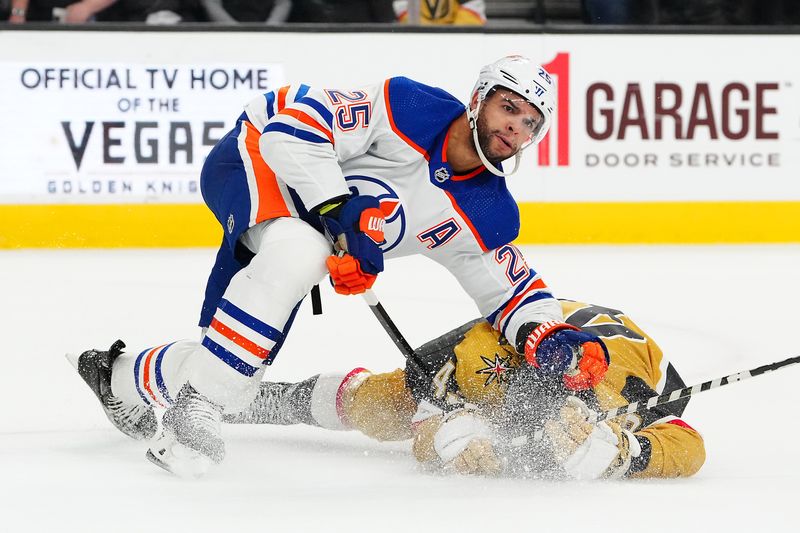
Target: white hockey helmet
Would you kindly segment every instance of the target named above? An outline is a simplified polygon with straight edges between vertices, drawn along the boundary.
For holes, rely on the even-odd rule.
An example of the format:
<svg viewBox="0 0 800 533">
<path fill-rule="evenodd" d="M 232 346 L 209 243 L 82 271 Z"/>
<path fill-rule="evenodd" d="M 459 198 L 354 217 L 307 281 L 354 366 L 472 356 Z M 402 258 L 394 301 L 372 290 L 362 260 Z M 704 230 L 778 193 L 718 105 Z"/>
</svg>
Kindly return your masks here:
<svg viewBox="0 0 800 533">
<path fill-rule="evenodd" d="M 520 154 L 517 152 L 515 168 L 511 173 L 503 173 L 487 162 L 478 143 L 477 130 L 477 122 L 480 106 L 491 90 L 500 87 L 513 91 L 521 96 L 541 113 L 542 119 L 537 125 L 528 144 L 522 147 L 538 144 L 544 138 L 550 128 L 555 107 L 555 87 L 549 73 L 541 66 L 522 56 L 514 55 L 502 58 L 491 64 L 484 66 L 480 71 L 478 79 L 470 96 L 478 95 L 477 105 L 473 111 L 468 105 L 468 117 L 478 153 L 487 168 L 497 175 L 509 175 L 514 173 L 519 166 Z"/>
</svg>

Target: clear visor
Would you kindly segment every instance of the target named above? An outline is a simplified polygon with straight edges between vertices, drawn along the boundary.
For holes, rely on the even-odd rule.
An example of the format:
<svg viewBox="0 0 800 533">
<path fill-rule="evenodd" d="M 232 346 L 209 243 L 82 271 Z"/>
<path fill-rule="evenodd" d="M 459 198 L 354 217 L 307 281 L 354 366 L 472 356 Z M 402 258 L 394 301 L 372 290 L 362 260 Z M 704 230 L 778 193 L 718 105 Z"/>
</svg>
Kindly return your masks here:
<svg viewBox="0 0 800 533">
<path fill-rule="evenodd" d="M 526 146 L 536 138 L 544 125 L 544 118 L 542 113 L 527 100 L 515 95 L 507 94 L 503 92 L 500 96 L 505 109 L 509 113 L 516 119 L 520 131 L 526 133 L 528 138 L 524 145 Z"/>
</svg>

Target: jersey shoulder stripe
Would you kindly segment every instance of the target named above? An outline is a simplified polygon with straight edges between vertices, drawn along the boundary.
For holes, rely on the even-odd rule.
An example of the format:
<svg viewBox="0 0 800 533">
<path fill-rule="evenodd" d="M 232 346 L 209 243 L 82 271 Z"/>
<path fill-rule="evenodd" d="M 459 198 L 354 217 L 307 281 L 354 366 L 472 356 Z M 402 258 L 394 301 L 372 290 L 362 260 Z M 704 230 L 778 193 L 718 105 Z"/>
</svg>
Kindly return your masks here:
<svg viewBox="0 0 800 533">
<path fill-rule="evenodd" d="M 333 125 L 333 115 L 329 109 L 324 104 L 310 96 L 304 96 L 297 99 L 295 103 L 306 105 L 308 106 L 318 113 L 328 127 L 328 129 L 332 129 Z"/>
<path fill-rule="evenodd" d="M 287 108 L 279 112 L 275 119 L 268 124 L 264 131 L 268 131 L 270 124 L 281 122 L 287 125 L 295 127 L 306 131 L 309 133 L 317 134 L 322 133 L 333 145 L 334 141 L 333 133 L 330 128 L 322 124 L 314 117 L 301 109 L 291 108 Z"/>
<path fill-rule="evenodd" d="M 311 88 L 305 84 L 289 85 L 270 91 L 252 99 L 245 106 L 245 113 L 249 121 L 256 126 L 259 130 L 263 132 L 263 128 L 273 117 L 287 106 L 295 102 L 306 98 Z"/>
<path fill-rule="evenodd" d="M 388 79 L 384 87 L 387 111 L 392 129 L 413 148 L 424 155 L 429 154 L 434 143 L 443 131 L 458 117 L 465 112 L 464 104 L 444 90 L 426 85 L 404 77 L 396 77 Z"/>
<path fill-rule="evenodd" d="M 334 137 L 332 129 L 333 116 L 330 110 L 322 103 L 314 97 L 307 85 L 301 85 L 297 87 L 289 87 L 284 93 L 284 87 L 276 93 L 272 92 L 267 95 L 268 120 L 261 133 L 278 132 L 287 134 L 308 142 L 319 143 L 329 142 L 334 144 Z"/>
<path fill-rule="evenodd" d="M 286 134 L 308 142 L 319 143 L 329 143 L 330 140 L 308 131 L 291 126 L 281 122 L 271 122 L 264 128 L 264 133 L 271 132 L 278 132 Z"/>
</svg>

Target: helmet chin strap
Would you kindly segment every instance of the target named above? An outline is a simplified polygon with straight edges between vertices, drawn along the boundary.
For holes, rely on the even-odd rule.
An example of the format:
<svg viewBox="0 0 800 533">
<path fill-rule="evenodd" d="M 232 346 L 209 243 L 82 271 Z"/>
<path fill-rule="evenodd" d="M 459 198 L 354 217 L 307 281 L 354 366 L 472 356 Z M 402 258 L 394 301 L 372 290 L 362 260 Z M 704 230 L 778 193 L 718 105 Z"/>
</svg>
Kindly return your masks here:
<svg viewBox="0 0 800 533">
<path fill-rule="evenodd" d="M 467 113 L 470 130 L 471 128 L 475 148 L 480 159 L 486 168 L 495 175 L 501 177 L 507 177 L 516 173 L 520 165 L 521 157 L 521 151 L 518 151 L 515 156 L 515 164 L 513 170 L 510 172 L 506 173 L 496 168 L 495 165 L 488 161 L 483 152 L 480 146 L 477 129 L 477 118 L 479 113 L 481 101 L 480 100 L 474 111 L 467 106 Z"/>
</svg>

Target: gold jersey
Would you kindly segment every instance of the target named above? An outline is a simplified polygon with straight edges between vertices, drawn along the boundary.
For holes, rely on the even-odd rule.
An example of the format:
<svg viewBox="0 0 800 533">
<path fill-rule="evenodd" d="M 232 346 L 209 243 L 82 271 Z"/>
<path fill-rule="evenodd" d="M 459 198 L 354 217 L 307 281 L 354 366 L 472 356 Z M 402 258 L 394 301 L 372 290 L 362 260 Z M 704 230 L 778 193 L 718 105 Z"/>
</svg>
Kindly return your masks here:
<svg viewBox="0 0 800 533">
<path fill-rule="evenodd" d="M 476 320 L 427 343 L 415 351 L 416 356 L 403 370 L 370 376 L 347 399 L 344 406 L 353 427 L 374 438 L 395 440 L 412 437 L 411 419 L 419 402 L 425 401 L 446 411 L 458 408 L 466 403 L 477 405 L 491 419 L 502 407 L 509 381 L 524 360 L 506 340 L 484 320 Z M 574 301 L 561 301 L 565 321 L 601 338 L 609 350 L 610 364 L 606 376 L 593 390 L 584 393 L 584 398 L 597 409 L 606 410 L 683 387 L 684 383 L 655 342 L 621 311 Z M 655 408 L 640 415 L 627 415 L 616 420 L 636 435 L 642 445 L 642 455 L 632 464 L 631 477 L 672 477 L 693 475 L 702 465 L 705 458 L 702 436 L 680 418 L 689 399 L 685 399 Z M 422 460 L 430 458 L 430 450 L 414 449 Z"/>
<path fill-rule="evenodd" d="M 439 25 L 482 25 L 486 23 L 485 10 L 485 4 L 483 0 L 420 0 L 419 4 L 420 10 L 420 22 L 424 25 L 432 24 Z M 404 23 L 408 22 L 408 1 L 403 1 L 395 2 L 395 10 L 399 21 Z"/>
</svg>

